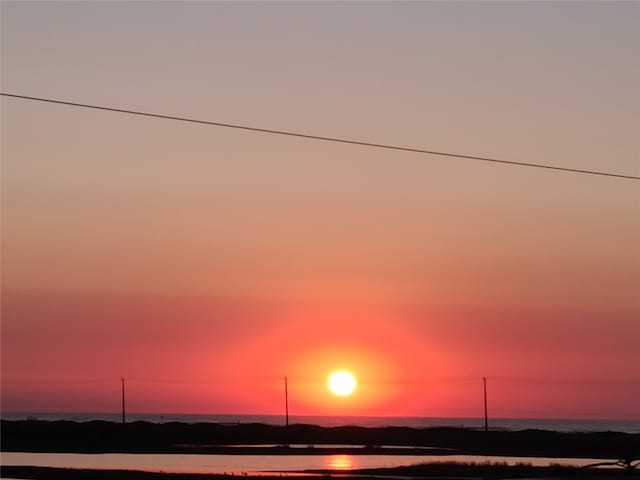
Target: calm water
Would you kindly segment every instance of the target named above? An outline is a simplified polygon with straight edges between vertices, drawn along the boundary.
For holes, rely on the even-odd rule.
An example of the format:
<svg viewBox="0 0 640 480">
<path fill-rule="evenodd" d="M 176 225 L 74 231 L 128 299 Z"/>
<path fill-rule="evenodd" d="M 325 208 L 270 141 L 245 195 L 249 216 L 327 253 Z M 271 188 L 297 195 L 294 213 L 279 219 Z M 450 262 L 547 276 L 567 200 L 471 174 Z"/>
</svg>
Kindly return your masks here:
<svg viewBox="0 0 640 480">
<path fill-rule="evenodd" d="M 269 455 L 204 455 L 162 454 L 84 454 L 24 453 L 2 452 L 1 457 L 1 465 L 24 465 L 75 468 L 104 469 L 127 469 L 151 471 L 213 473 L 234 473 L 239 474 L 243 472 L 296 471 L 315 469 L 330 469 L 338 471 L 345 471 L 357 468 L 371 468 L 400 466 L 428 462 L 456 461 L 463 462 L 503 462 L 514 464 L 523 462 L 538 466 L 547 466 L 551 463 L 580 466 L 605 460 L 592 459 L 536 458 L 460 455 L 440 456 L 417 455 L 413 456 L 373 455 L 299 455 L 291 456 Z"/>
<path fill-rule="evenodd" d="M 391 426 L 432 427 L 451 426 L 469 428 L 484 428 L 484 418 L 436 418 L 414 417 L 348 417 L 326 416 L 291 416 L 291 423 L 313 424 L 328 427 L 348 425 L 371 427 Z M 521 419 L 490 419 L 489 425 L 491 429 L 512 430 L 539 429 L 566 432 L 580 432 L 613 431 L 632 433 L 640 433 L 640 419 L 630 420 Z M 127 421 L 145 421 L 157 423 L 175 421 L 189 423 L 211 422 L 216 423 L 262 423 L 276 425 L 281 425 L 285 422 L 283 416 L 263 415 L 191 415 L 169 414 L 127 414 Z M 1 418 L 8 420 L 23 420 L 29 418 L 35 418 L 43 420 L 68 420 L 79 421 L 102 420 L 120 422 L 120 413 L 27 413 L 1 412 Z"/>
</svg>

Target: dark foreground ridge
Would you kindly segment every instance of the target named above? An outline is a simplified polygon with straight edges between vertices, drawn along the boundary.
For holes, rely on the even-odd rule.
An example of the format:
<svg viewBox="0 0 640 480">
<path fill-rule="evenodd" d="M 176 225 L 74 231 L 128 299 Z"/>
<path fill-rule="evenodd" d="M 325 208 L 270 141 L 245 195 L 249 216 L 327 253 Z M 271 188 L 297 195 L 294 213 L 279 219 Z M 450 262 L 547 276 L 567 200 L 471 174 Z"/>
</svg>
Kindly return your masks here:
<svg viewBox="0 0 640 480">
<path fill-rule="evenodd" d="M 564 433 L 538 430 L 508 431 L 482 431 L 454 428 L 421 428 L 399 427 L 370 428 L 360 427 L 322 427 L 310 425 L 293 425 L 286 427 L 257 424 L 224 425 L 209 423 L 188 424 L 175 422 L 161 424 L 138 422 L 123 424 L 101 421 L 80 422 L 62 421 L 1 421 L 2 452 L 105 453 L 273 454 L 331 454 L 335 453 L 366 454 L 425 454 L 436 455 L 459 454 L 588 458 L 613 459 L 640 458 L 640 434 L 613 432 L 587 433 Z M 305 448 L 288 448 L 295 443 Z"/>
<path fill-rule="evenodd" d="M 586 471 L 578 468 L 566 467 L 535 467 L 524 465 L 510 466 L 490 464 L 440 463 L 409 466 L 387 469 L 357 470 L 344 474 L 335 475 L 336 472 L 318 471 L 316 475 L 298 476 L 278 475 L 241 476 L 194 473 L 174 473 L 121 470 L 70 469 L 64 468 L 20 466 L 7 466 L 2 468 L 2 474 L 11 478 L 46 480 L 236 480 L 240 478 L 250 480 L 312 479 L 316 478 L 323 479 L 334 477 L 347 480 L 378 480 L 386 478 L 393 480 L 425 479 L 429 480 L 446 479 L 453 480 L 539 478 L 564 480 L 577 479 L 612 480 L 637 478 L 637 472 L 622 470 L 611 471 L 595 469 Z"/>
</svg>

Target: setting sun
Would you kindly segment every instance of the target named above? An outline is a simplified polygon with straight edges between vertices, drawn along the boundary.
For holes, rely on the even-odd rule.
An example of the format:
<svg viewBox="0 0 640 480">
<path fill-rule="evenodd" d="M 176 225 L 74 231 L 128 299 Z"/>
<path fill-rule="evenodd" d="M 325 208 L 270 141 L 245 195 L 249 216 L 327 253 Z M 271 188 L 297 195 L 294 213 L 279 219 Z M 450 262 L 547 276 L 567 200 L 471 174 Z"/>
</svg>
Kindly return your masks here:
<svg viewBox="0 0 640 480">
<path fill-rule="evenodd" d="M 340 396 L 347 396 L 353 393 L 357 384 L 355 376 L 351 372 L 344 370 L 339 370 L 334 372 L 329 376 L 327 384 L 330 391 L 334 394 Z"/>
</svg>

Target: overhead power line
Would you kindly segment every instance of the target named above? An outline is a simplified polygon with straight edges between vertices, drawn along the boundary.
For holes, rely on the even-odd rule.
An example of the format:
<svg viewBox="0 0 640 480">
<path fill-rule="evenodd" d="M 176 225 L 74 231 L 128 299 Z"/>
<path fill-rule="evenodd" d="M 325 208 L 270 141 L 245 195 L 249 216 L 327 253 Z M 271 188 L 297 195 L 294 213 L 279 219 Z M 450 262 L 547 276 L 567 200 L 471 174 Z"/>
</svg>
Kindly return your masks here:
<svg viewBox="0 0 640 480">
<path fill-rule="evenodd" d="M 423 154 L 449 157 L 524 167 L 536 168 L 574 173 L 611 177 L 635 180 L 640 180 L 640 177 L 609 172 L 569 168 L 555 165 L 522 162 L 486 157 L 460 154 L 394 145 L 307 134 L 289 131 L 262 128 L 182 117 L 96 105 L 87 104 L 37 97 L 5 93 L 0 93 L 1 96 L 13 98 L 98 110 L 184 122 L 235 129 L 321 141 L 346 144 Z"/>
<path fill-rule="evenodd" d="M 275 384 L 282 381 L 283 377 L 271 376 L 236 378 L 223 377 L 195 378 L 125 377 L 127 384 L 183 384 L 220 386 L 241 385 L 256 385 Z M 512 383 L 536 385 L 579 386 L 591 387 L 604 386 L 640 386 L 640 378 L 615 379 L 589 378 L 582 379 L 564 378 L 553 378 L 501 377 L 486 377 L 493 385 L 498 384 L 502 385 Z M 409 378 L 393 380 L 389 379 L 375 380 L 360 379 L 359 384 L 393 385 L 408 387 L 417 387 L 426 385 L 472 383 L 483 383 L 483 377 L 474 376 L 466 377 L 435 377 Z M 3 378 L 1 383 L 15 385 L 60 385 L 102 383 L 120 383 L 122 377 L 114 377 L 76 378 Z M 324 384 L 325 377 L 295 377 L 287 376 L 290 383 L 302 384 L 315 383 Z"/>
<path fill-rule="evenodd" d="M 516 378 L 500 377 L 496 377 L 491 379 L 496 382 L 513 383 L 544 384 L 542 385 L 565 385 L 578 386 L 583 385 L 587 386 L 608 385 L 640 385 L 640 380 L 638 379 L 613 380 L 607 379 L 589 379 L 585 380 L 565 379 Z"/>
</svg>

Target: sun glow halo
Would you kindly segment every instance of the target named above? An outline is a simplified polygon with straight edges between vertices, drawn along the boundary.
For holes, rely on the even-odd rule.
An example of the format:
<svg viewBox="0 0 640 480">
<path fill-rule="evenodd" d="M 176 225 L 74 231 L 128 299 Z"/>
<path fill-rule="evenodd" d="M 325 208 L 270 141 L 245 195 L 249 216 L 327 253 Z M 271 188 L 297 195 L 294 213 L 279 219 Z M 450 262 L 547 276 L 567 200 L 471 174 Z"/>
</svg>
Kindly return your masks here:
<svg viewBox="0 0 640 480">
<path fill-rule="evenodd" d="M 327 386 L 332 393 L 339 396 L 347 396 L 353 393 L 356 388 L 357 382 L 355 376 L 350 372 L 346 370 L 339 370 L 332 373 L 331 374 L 328 379 Z"/>
</svg>

